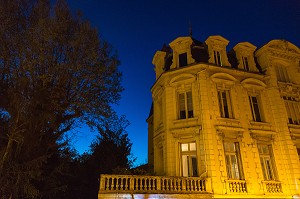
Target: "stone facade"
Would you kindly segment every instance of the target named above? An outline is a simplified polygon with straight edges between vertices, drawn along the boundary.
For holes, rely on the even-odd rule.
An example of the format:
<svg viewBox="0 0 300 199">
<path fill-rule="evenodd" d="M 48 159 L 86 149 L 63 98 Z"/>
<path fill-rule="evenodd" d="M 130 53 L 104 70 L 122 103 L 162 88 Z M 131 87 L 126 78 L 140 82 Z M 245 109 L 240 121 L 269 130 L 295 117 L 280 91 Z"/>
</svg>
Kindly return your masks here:
<svg viewBox="0 0 300 199">
<path fill-rule="evenodd" d="M 248 42 L 237 43 L 231 51 L 226 50 L 229 41 L 220 36 L 210 36 L 204 43 L 189 37 L 180 37 L 171 42 L 169 46 L 164 46 L 161 51 L 157 51 L 153 59 L 156 75 L 156 81 L 151 89 L 153 101 L 153 106 L 148 120 L 149 141 L 148 152 L 149 164 L 153 166 L 153 173 L 158 176 L 171 176 L 194 177 L 209 179 L 210 192 L 214 198 L 290 198 L 300 196 L 300 168 L 298 152 L 300 152 L 300 49 L 288 41 L 280 40 L 273 40 L 258 49 L 252 44 Z"/>
</svg>

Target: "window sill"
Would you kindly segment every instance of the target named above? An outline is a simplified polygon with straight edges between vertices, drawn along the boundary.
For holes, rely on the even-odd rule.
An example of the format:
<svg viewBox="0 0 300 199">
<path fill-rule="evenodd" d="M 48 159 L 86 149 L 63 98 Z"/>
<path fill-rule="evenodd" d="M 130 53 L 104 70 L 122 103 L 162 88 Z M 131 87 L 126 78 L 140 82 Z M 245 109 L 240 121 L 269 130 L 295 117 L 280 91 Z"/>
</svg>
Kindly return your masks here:
<svg viewBox="0 0 300 199">
<path fill-rule="evenodd" d="M 289 128 L 300 129 L 300 124 L 289 124 L 288 122 L 288 126 Z"/>
<path fill-rule="evenodd" d="M 177 129 L 188 128 L 195 127 L 199 128 L 196 126 L 199 126 L 198 121 L 198 117 L 193 117 L 195 118 L 182 119 L 178 120 L 174 120 L 173 123 L 173 127 L 172 125 L 171 129 Z"/>
<path fill-rule="evenodd" d="M 194 117 L 192 118 L 182 119 L 178 119 L 173 121 L 174 124 L 187 122 L 196 121 L 198 120 L 198 117 Z"/>
<path fill-rule="evenodd" d="M 217 117 L 216 124 L 216 126 L 227 126 L 240 127 L 241 124 L 239 119 L 231 118 L 229 118 Z"/>
<path fill-rule="evenodd" d="M 272 131 L 272 125 L 271 123 L 263 122 L 250 121 L 251 130 L 252 129 L 256 129 L 263 130 Z"/>
<path fill-rule="evenodd" d="M 300 137 L 300 125 L 290 124 L 288 124 L 288 129 L 289 127 L 290 134 L 293 140 L 294 139 L 295 141 L 296 137 L 298 140 Z"/>
</svg>

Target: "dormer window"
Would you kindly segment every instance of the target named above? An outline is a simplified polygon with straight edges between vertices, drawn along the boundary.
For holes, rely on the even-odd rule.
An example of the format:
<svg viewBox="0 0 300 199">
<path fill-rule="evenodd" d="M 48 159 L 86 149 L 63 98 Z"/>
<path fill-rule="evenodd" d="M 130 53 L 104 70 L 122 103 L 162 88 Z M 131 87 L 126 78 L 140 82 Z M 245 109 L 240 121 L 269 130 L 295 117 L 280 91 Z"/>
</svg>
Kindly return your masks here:
<svg viewBox="0 0 300 199">
<path fill-rule="evenodd" d="M 179 67 L 183 67 L 188 65 L 187 58 L 187 53 L 182 53 L 180 54 L 179 55 Z"/>
<path fill-rule="evenodd" d="M 242 42 L 240 43 L 239 43 L 233 48 L 235 52 L 238 63 L 238 68 L 248 72 L 258 72 L 254 58 L 254 52 L 256 48 L 255 46 L 248 42 Z"/>
<path fill-rule="evenodd" d="M 250 70 L 249 65 L 248 58 L 243 56 L 242 59 L 243 62 L 244 70 L 249 72 Z"/>
<path fill-rule="evenodd" d="M 289 79 L 288 73 L 286 69 L 286 67 L 280 65 L 276 65 L 275 68 L 277 79 L 277 81 L 284 82 L 290 82 Z"/>
<path fill-rule="evenodd" d="M 224 65 L 222 63 L 221 53 L 218 51 L 214 50 L 214 61 L 216 65 L 220 66 Z"/>
<path fill-rule="evenodd" d="M 231 66 L 231 64 L 229 63 L 226 51 L 226 46 L 228 45 L 229 41 L 224 38 L 220 36 L 211 36 L 204 42 L 206 43 L 208 52 L 209 58 L 208 62 L 211 63 L 215 64 L 219 66 Z"/>
<path fill-rule="evenodd" d="M 192 57 L 191 50 L 191 46 L 193 43 L 193 39 L 192 41 L 191 37 L 180 37 L 176 39 L 169 44 L 172 50 L 173 56 L 172 64 L 170 67 L 170 69 L 181 68 L 179 67 L 184 67 L 190 64 L 195 63 L 195 61 Z"/>
</svg>

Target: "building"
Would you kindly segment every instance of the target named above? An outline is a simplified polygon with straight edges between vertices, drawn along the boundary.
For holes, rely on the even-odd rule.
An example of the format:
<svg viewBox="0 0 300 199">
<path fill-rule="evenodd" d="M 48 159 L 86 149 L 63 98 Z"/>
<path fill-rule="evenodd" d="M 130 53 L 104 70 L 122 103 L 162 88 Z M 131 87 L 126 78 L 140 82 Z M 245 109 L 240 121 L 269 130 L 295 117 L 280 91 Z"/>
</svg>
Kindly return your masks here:
<svg viewBox="0 0 300 199">
<path fill-rule="evenodd" d="M 248 42 L 237 43 L 231 51 L 226 50 L 229 41 L 220 36 L 210 36 L 203 42 L 198 41 L 191 37 L 179 37 L 163 48 L 154 55 L 153 62 L 155 66 L 156 80 L 151 90 L 153 101 L 153 105 L 148 120 L 148 153 L 149 165 L 153 166 L 153 176 L 101 176 L 99 198 L 103 197 L 110 198 L 104 193 L 121 194 L 123 198 L 257 198 L 300 198 L 300 167 L 298 155 L 300 148 L 300 49 L 288 41 L 280 40 L 273 40 L 259 48 Z"/>
</svg>

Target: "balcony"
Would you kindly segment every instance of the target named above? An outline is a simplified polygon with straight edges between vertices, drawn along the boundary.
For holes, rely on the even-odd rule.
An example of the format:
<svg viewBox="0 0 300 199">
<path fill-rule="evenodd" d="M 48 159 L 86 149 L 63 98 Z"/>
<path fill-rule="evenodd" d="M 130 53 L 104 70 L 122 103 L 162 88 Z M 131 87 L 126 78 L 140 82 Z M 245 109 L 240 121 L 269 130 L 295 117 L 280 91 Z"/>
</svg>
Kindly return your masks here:
<svg viewBox="0 0 300 199">
<path fill-rule="evenodd" d="M 281 182 L 275 181 L 264 181 L 262 182 L 263 186 L 263 187 L 265 194 L 270 193 L 274 194 L 283 193 L 282 189 Z"/>
<path fill-rule="evenodd" d="M 177 177 L 155 176 L 149 176 L 127 175 L 100 175 L 100 185 L 99 194 L 116 193 L 144 194 L 208 194 L 211 192 L 210 183 L 207 179 L 203 179 L 198 177 Z"/>
<path fill-rule="evenodd" d="M 225 180 L 227 193 L 228 194 L 235 193 L 233 194 L 240 193 L 247 193 L 246 185 L 246 181 L 244 180 Z"/>
</svg>

